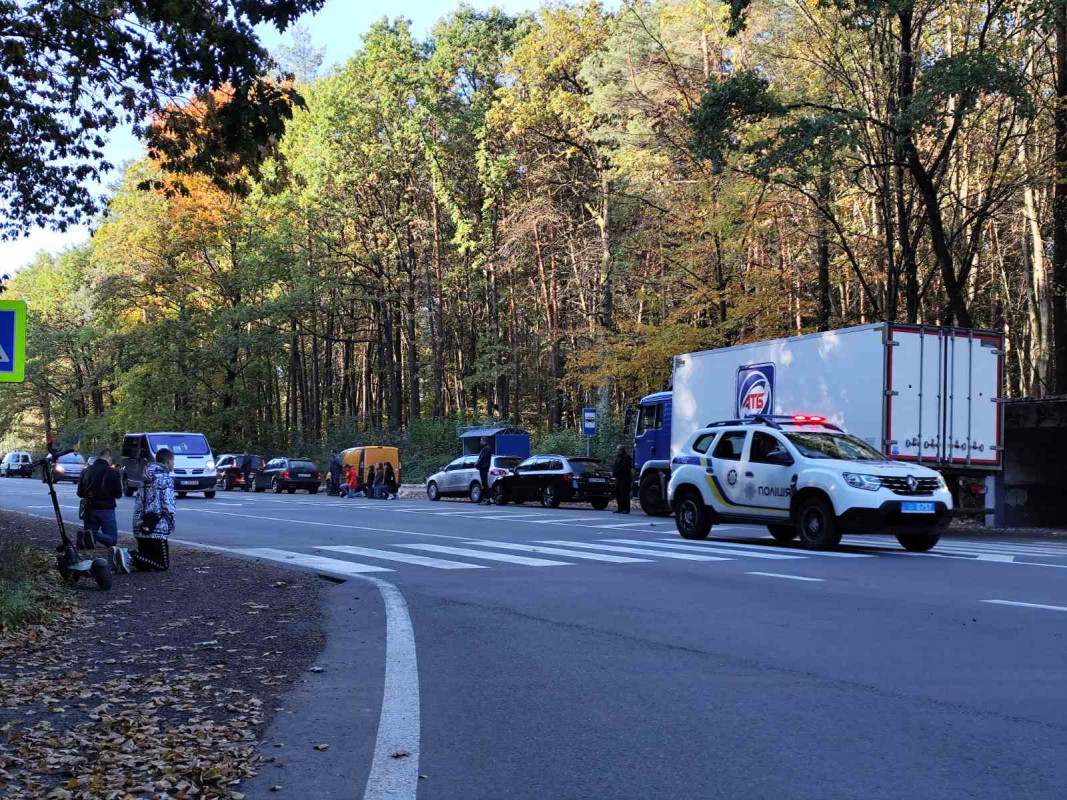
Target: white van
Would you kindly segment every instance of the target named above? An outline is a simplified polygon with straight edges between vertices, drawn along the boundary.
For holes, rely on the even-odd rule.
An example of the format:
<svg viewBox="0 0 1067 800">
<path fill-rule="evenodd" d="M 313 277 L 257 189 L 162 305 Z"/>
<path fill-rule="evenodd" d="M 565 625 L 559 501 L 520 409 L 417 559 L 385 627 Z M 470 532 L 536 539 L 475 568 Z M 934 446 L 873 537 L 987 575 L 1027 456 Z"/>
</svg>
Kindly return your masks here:
<svg viewBox="0 0 1067 800">
<path fill-rule="evenodd" d="M 125 496 L 132 496 L 141 485 L 143 468 L 154 459 L 157 452 L 165 447 L 174 453 L 174 467 L 172 473 L 178 497 L 183 497 L 190 492 L 202 492 L 206 498 L 215 498 L 216 475 L 214 458 L 206 437 L 202 433 L 182 432 L 147 432 L 143 433 L 128 433 L 124 436 L 121 457 L 121 477 Z"/>
<path fill-rule="evenodd" d="M 14 451 L 6 454 L 0 464 L 0 476 L 5 477 L 11 477 L 15 475 L 27 478 L 31 477 L 32 467 L 32 457 L 29 452 L 21 451 Z"/>
</svg>

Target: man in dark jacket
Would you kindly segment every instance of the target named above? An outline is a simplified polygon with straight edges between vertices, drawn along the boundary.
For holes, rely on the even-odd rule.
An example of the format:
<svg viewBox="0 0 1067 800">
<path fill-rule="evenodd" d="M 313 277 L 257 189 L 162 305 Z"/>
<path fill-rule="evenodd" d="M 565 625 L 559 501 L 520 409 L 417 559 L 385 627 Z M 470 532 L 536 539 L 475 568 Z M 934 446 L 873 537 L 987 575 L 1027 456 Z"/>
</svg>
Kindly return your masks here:
<svg viewBox="0 0 1067 800">
<path fill-rule="evenodd" d="M 475 466 L 479 474 L 481 487 L 481 503 L 486 504 L 490 504 L 489 480 L 488 482 L 489 470 L 491 465 L 492 451 L 490 447 L 488 438 L 482 437 L 480 441 L 481 449 Z"/>
<path fill-rule="evenodd" d="M 122 497 L 122 486 L 120 477 L 111 465 L 112 455 L 109 449 L 105 448 L 99 452 L 97 460 L 81 474 L 77 488 L 77 495 L 85 500 L 86 510 L 84 521 L 84 531 L 78 534 L 78 547 L 94 548 L 94 541 L 98 541 L 108 547 L 116 545 L 118 537 L 116 514 L 116 500 Z"/>
<path fill-rule="evenodd" d="M 331 456 L 329 464 L 330 482 L 329 495 L 339 495 L 341 482 L 342 468 L 342 460 L 340 455 L 336 449 L 331 451 Z M 350 492 L 355 492 L 355 487 L 353 486 L 348 488 Z"/>
<path fill-rule="evenodd" d="M 632 476 L 632 462 L 626 447 L 619 445 L 613 465 L 613 473 L 616 483 L 616 495 L 617 509 L 615 513 L 629 514 Z"/>
</svg>

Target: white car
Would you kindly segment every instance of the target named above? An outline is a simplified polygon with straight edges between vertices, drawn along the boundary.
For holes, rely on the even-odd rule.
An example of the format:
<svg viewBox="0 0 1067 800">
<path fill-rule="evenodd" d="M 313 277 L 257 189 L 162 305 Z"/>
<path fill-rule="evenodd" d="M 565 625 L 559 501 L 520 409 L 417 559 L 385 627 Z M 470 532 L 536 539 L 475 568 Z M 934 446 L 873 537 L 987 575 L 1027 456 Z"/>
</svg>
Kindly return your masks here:
<svg viewBox="0 0 1067 800">
<path fill-rule="evenodd" d="M 427 497 L 433 502 L 445 497 L 468 497 L 473 503 L 479 503 L 483 498 L 483 489 L 478 471 L 475 467 L 477 456 L 467 455 L 456 459 L 427 478 Z M 522 459 L 521 457 L 502 455 L 492 455 L 488 478 L 490 492 L 498 478 L 510 475 Z"/>
<path fill-rule="evenodd" d="M 25 451 L 13 451 L 6 454 L 0 463 L 0 476 L 5 477 L 11 477 L 15 475 L 23 477 L 31 477 L 32 470 L 31 465 L 33 460 L 31 454 Z"/>
<path fill-rule="evenodd" d="M 918 465 L 894 462 L 863 441 L 845 433 L 819 416 L 798 415 L 791 417 L 759 417 L 715 423 L 692 434 L 672 461 L 668 496 L 680 535 L 688 539 L 704 539 L 714 523 L 765 524 L 775 538 L 786 543 L 798 536 L 805 548 L 819 550 L 836 547 L 843 533 L 892 533 L 907 550 L 924 551 L 934 547 L 950 517 L 953 503 L 945 481 L 937 471 Z"/>
</svg>

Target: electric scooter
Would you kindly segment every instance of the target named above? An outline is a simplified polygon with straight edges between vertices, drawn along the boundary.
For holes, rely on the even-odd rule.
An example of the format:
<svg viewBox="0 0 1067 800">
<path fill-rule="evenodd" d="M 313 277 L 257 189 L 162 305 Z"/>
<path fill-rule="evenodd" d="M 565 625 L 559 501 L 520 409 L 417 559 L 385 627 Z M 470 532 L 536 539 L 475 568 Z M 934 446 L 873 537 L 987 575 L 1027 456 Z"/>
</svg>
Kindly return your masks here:
<svg viewBox="0 0 1067 800">
<path fill-rule="evenodd" d="M 81 578 L 86 577 L 92 578 L 101 590 L 109 590 L 112 585 L 112 572 L 107 560 L 102 557 L 83 559 L 67 534 L 63 520 L 52 474 L 52 464 L 62 456 L 74 452 L 76 448 L 54 455 L 50 454 L 32 465 L 41 467 L 44 480 L 48 487 L 62 542 L 57 547 L 56 566 L 63 580 L 73 585 Z M 76 439 L 76 444 L 80 443 L 80 434 Z"/>
</svg>

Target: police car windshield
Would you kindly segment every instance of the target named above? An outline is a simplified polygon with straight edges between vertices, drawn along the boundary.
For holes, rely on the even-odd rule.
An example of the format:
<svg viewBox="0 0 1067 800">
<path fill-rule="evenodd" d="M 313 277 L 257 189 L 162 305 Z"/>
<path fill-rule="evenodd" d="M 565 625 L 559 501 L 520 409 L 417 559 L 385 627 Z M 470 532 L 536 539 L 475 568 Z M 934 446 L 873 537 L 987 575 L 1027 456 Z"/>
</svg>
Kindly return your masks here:
<svg viewBox="0 0 1067 800">
<path fill-rule="evenodd" d="M 815 459 L 831 459 L 857 461 L 870 460 L 885 461 L 885 456 L 858 438 L 846 434 L 825 432 L 786 432 L 786 437 L 804 457 Z"/>
<path fill-rule="evenodd" d="M 210 451 L 205 436 L 198 434 L 158 434 L 148 436 L 155 452 L 164 447 L 170 450 L 176 455 L 183 456 L 192 456 L 209 455 Z"/>
</svg>

